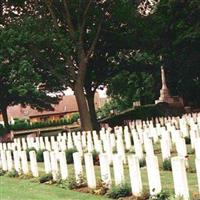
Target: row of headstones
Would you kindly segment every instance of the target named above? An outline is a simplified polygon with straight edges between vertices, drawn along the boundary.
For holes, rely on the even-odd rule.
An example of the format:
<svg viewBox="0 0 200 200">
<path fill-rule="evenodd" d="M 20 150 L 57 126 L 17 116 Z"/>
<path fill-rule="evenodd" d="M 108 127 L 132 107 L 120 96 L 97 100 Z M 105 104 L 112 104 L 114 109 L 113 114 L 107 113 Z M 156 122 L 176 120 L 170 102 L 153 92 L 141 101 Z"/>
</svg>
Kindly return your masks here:
<svg viewBox="0 0 200 200">
<path fill-rule="evenodd" d="M 116 135 L 108 132 L 104 133 L 100 133 L 100 139 L 95 131 L 92 132 L 93 136 L 89 131 L 87 135 L 76 133 L 68 133 L 68 138 L 67 143 L 70 143 L 69 147 L 76 147 L 82 156 L 84 150 L 83 148 L 87 147 L 87 151 L 91 152 L 94 150 L 101 153 L 106 152 L 109 156 L 110 160 L 111 159 L 113 152 L 112 152 L 114 147 L 117 147 L 117 153 L 122 156 L 123 160 L 126 165 L 127 162 L 126 157 L 126 153 L 125 153 L 127 149 L 131 149 L 131 136 L 126 126 L 124 129 L 124 137 L 123 135 L 123 131 L 120 126 L 120 130 L 116 130 Z M 178 156 L 183 157 L 187 157 L 187 150 L 184 138 L 183 139 L 179 132 L 172 134 L 165 130 L 160 133 L 161 137 L 160 142 L 163 161 L 171 157 L 172 144 L 175 143 L 176 149 Z M 154 150 L 153 141 L 152 137 L 148 137 L 148 132 L 139 132 L 139 133 L 132 129 L 132 136 L 134 143 L 134 149 L 136 154 L 140 160 L 144 159 L 143 146 L 144 143 L 144 148 L 146 155 L 150 156 L 154 156 Z M 39 139 L 37 144 L 44 147 L 41 149 L 45 149 L 51 151 L 51 148 L 46 148 L 46 146 L 50 146 L 52 142 L 52 146 L 57 146 L 57 148 L 53 148 L 57 153 L 60 149 L 62 151 L 66 150 L 65 140 L 64 136 L 59 135 L 56 143 L 54 136 L 51 137 L 51 142 L 49 142 L 48 137 L 45 137 L 45 144 L 43 141 L 43 137 L 36 138 L 36 140 Z M 195 138 L 194 145 L 195 150 L 196 158 L 200 158 L 200 138 L 199 136 Z M 0 150 L 15 150 L 13 147 L 15 143 L 0 143 Z M 60 140 L 63 141 L 63 148 L 59 149 L 57 144 L 58 144 Z M 26 138 L 28 142 L 29 140 L 34 141 L 34 138 Z M 20 146 L 19 150 L 21 150 L 21 143 L 17 142 L 18 146 Z M 25 138 L 22 138 L 22 144 L 25 143 Z M 19 137 L 16 141 L 20 141 Z M 44 145 L 48 143 L 50 145 Z M 117 139 L 114 138 L 117 137 Z"/>
<path fill-rule="evenodd" d="M 159 134 L 152 136 L 153 135 L 151 130 L 147 131 L 142 131 L 138 132 L 132 128 L 132 133 L 129 132 L 128 127 L 124 127 L 124 131 L 121 126 L 115 129 L 115 133 L 105 132 L 100 132 L 100 139 L 95 130 L 91 133 L 92 132 L 83 132 L 82 134 L 79 132 L 68 133 L 68 135 L 64 134 L 63 135 L 59 134 L 56 141 L 54 136 L 51 136 L 50 142 L 48 137 L 35 137 L 36 142 L 34 142 L 34 138 L 21 138 L 22 144 L 21 146 L 20 138 L 15 139 L 13 143 L 0 143 L 0 150 L 15 150 L 17 145 L 17 150 L 26 150 L 28 145 L 29 148 L 34 147 L 33 143 L 37 143 L 37 149 L 45 149 L 51 151 L 52 149 L 55 151 L 64 151 L 68 148 L 76 147 L 82 155 L 85 148 L 89 152 L 95 150 L 100 153 L 105 152 L 111 156 L 114 148 L 116 148 L 118 153 L 124 158 L 124 163 L 126 163 L 125 154 L 126 150 L 133 148 L 131 140 L 133 139 L 134 143 L 134 149 L 136 154 L 140 159 L 144 159 L 143 144 L 146 154 L 150 155 L 154 155 L 154 148 L 153 143 L 160 141 L 161 147 L 162 156 L 163 160 L 168 159 L 171 157 L 172 144 L 175 144 L 178 155 L 183 157 L 187 156 L 187 150 L 185 140 L 179 131 L 171 133 L 165 130 L 161 130 Z M 193 135 L 191 134 L 190 138 L 191 138 L 192 143 L 191 147 L 195 149 L 196 157 L 199 158 L 200 156 L 200 138 L 199 134 Z M 156 137 L 156 139 L 153 138 Z"/>
<path fill-rule="evenodd" d="M 42 149 L 58 151 L 63 151 L 69 148 L 77 147 L 76 148 L 82 155 L 86 148 L 89 153 L 95 150 L 100 153 L 105 152 L 111 156 L 112 154 L 113 148 L 116 148 L 118 153 L 124 158 L 124 163 L 126 163 L 125 155 L 125 151 L 131 149 L 132 145 L 131 141 L 134 141 L 134 146 L 136 154 L 140 159 L 144 159 L 143 148 L 143 144 L 146 153 L 150 155 L 154 155 L 153 144 L 151 143 L 156 143 L 160 140 L 163 160 L 170 158 L 171 154 L 172 144 L 175 144 L 178 155 L 185 157 L 187 154 L 187 149 L 183 137 L 189 135 L 191 139 L 191 146 L 196 152 L 196 156 L 200 155 L 198 152 L 200 152 L 199 138 L 200 138 L 199 128 L 199 124 L 195 123 L 199 121 L 194 119 L 190 116 L 186 116 L 191 120 L 185 120 L 188 118 L 178 118 L 179 126 L 182 127 L 180 130 L 176 130 L 176 128 L 169 123 L 164 127 L 161 127 L 160 124 L 156 124 L 156 127 L 154 127 L 152 121 L 146 121 L 141 127 L 141 120 L 134 121 L 134 123 L 130 124 L 131 130 L 131 134 L 127 126 L 123 129 L 122 127 L 115 127 L 114 133 L 110 133 L 110 129 L 102 129 L 100 132 L 100 139 L 96 131 L 89 132 L 65 133 L 63 135 L 59 134 L 56 141 L 54 136 L 51 136 L 50 141 L 48 137 L 24 138 L 20 139 L 20 138 L 15 139 L 14 143 L 2 144 L 0 142 L 0 150 L 13 150 L 17 149 L 18 151 L 33 147 L 38 150 Z M 187 125 L 188 121 L 191 127 L 189 130 Z"/>
<path fill-rule="evenodd" d="M 66 157 L 64 152 L 45 151 L 43 152 L 44 160 L 44 166 L 46 174 L 52 173 L 54 181 L 58 180 L 59 174 L 64 181 L 68 178 L 68 169 L 67 164 Z M 172 166 L 172 170 L 174 185 L 174 189 L 176 196 L 189 200 L 189 190 L 186 172 L 185 163 L 185 159 L 178 157 L 173 157 L 171 160 Z M 12 171 L 14 168 L 18 173 L 29 174 L 29 168 L 27 159 L 27 155 L 25 151 L 13 151 L 13 161 L 12 158 L 11 151 L 0 151 L 0 167 L 5 171 Z M 156 156 L 147 156 L 146 159 L 147 171 L 149 186 L 150 194 L 154 195 L 160 192 L 162 188 L 161 183 L 158 160 Z M 138 157 L 134 155 L 128 155 L 128 159 L 129 173 L 131 184 L 132 190 L 132 194 L 136 196 L 140 196 L 143 191 L 143 186 L 141 176 L 139 161 Z M 91 153 L 87 153 L 83 155 L 86 172 L 86 175 L 88 187 L 94 189 L 96 188 L 96 179 L 94 166 L 93 162 L 93 158 Z M 104 153 L 99 155 L 101 179 L 109 188 L 112 183 L 110 165 L 109 156 Z M 118 154 L 114 154 L 112 160 L 114 173 L 114 177 L 115 185 L 119 185 L 125 182 L 124 170 L 122 157 Z M 75 176 L 78 183 L 83 175 L 82 157 L 80 153 L 77 152 L 73 154 Z M 31 172 L 34 177 L 38 177 L 39 175 L 35 151 L 29 151 L 30 161 L 30 166 Z M 196 165 L 197 179 L 198 180 L 199 192 L 200 194 L 200 158 L 195 160 Z"/>
</svg>

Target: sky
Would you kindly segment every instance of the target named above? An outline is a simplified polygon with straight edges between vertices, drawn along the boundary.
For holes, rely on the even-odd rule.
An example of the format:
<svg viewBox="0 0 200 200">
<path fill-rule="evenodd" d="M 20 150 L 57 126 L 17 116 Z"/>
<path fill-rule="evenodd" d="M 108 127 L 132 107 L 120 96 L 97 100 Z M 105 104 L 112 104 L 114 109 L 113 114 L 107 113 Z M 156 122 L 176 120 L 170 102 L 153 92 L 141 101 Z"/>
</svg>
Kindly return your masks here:
<svg viewBox="0 0 200 200">
<path fill-rule="evenodd" d="M 97 90 L 101 98 L 102 97 L 107 97 L 106 92 L 106 88 L 102 90 L 98 89 Z M 74 93 L 72 89 L 70 88 L 64 91 L 65 95 L 73 95 Z"/>
</svg>

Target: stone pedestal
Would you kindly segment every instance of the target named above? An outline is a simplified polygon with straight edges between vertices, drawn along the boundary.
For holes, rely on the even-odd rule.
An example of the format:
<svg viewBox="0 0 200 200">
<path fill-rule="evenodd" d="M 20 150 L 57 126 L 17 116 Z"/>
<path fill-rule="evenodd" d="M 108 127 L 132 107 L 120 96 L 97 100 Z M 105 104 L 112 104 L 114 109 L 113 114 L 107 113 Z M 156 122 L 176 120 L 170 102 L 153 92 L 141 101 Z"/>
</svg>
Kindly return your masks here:
<svg viewBox="0 0 200 200">
<path fill-rule="evenodd" d="M 166 81 L 165 74 L 163 66 L 161 66 L 161 73 L 162 87 L 160 91 L 160 95 L 159 99 L 155 101 L 155 104 L 161 103 L 166 102 L 164 103 L 172 104 L 176 106 L 183 106 L 183 101 L 180 97 L 176 96 L 171 96 L 166 84 Z"/>
</svg>

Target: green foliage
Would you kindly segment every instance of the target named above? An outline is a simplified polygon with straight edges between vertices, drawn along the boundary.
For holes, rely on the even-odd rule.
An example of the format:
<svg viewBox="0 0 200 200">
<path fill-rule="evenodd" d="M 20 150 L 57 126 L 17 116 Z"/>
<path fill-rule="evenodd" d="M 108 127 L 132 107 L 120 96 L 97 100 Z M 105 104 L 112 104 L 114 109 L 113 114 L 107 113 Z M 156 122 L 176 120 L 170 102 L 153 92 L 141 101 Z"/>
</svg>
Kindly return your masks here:
<svg viewBox="0 0 200 200">
<path fill-rule="evenodd" d="M 44 162 L 43 152 L 46 150 L 43 150 L 39 149 L 36 153 L 37 162 Z"/>
<path fill-rule="evenodd" d="M 4 176 L 6 173 L 7 172 L 1 169 L 0 170 L 0 176 Z"/>
<path fill-rule="evenodd" d="M 99 151 L 98 153 L 95 149 L 94 151 L 93 149 L 92 154 L 94 165 L 99 165 L 100 164 L 99 161 Z"/>
<path fill-rule="evenodd" d="M 69 177 L 67 181 L 67 185 L 68 189 L 72 190 L 77 189 L 82 187 L 86 187 L 87 185 L 86 180 L 81 176 L 79 177 L 79 181 L 76 181 L 76 180 L 74 176 L 73 177 Z"/>
<path fill-rule="evenodd" d="M 170 196 L 169 192 L 162 190 L 161 192 L 155 195 L 150 196 L 149 200 L 168 200 Z"/>
<path fill-rule="evenodd" d="M 190 137 L 186 137 L 184 138 L 186 143 L 187 144 L 191 144 L 191 140 Z"/>
<path fill-rule="evenodd" d="M 39 179 L 39 182 L 42 183 L 48 182 L 53 180 L 53 178 L 52 174 L 49 173 L 49 174 L 42 175 Z"/>
<path fill-rule="evenodd" d="M 73 123 L 77 121 L 77 114 L 76 116 L 68 119 L 63 118 L 63 119 L 53 121 L 41 122 L 35 122 L 31 124 L 30 122 L 23 121 L 19 121 L 12 125 L 10 127 L 11 130 L 15 130 L 16 131 L 21 130 L 25 130 L 41 128 L 52 127 L 64 125 L 68 125 Z"/>
<path fill-rule="evenodd" d="M 1 136 L 5 135 L 6 131 L 5 127 L 1 124 L 0 125 L 0 136 Z"/>
<path fill-rule="evenodd" d="M 73 153 L 77 152 L 77 149 L 75 148 L 72 148 L 68 149 L 65 151 L 66 155 L 66 159 L 68 164 L 72 164 L 73 162 Z"/>
<path fill-rule="evenodd" d="M 172 169 L 171 163 L 171 159 L 165 159 L 163 162 L 163 170 L 167 171 L 171 171 Z"/>
<path fill-rule="evenodd" d="M 100 122 L 105 122 L 110 124 L 111 125 L 116 125 L 123 124 L 124 120 L 128 120 L 141 119 L 145 120 L 161 116 L 177 116 L 182 114 L 183 112 L 184 111 L 180 108 L 175 108 L 171 107 L 167 104 L 165 103 L 161 103 L 163 104 L 152 104 L 138 107 L 134 109 L 128 109 L 122 112 L 111 117 L 110 117 L 100 120 Z"/>
<path fill-rule="evenodd" d="M 140 167 L 145 167 L 146 165 L 146 160 L 144 159 L 140 160 L 139 159 L 139 163 Z"/>
<path fill-rule="evenodd" d="M 36 150 L 33 146 L 32 148 L 28 148 L 26 151 L 27 153 L 27 157 L 28 161 L 30 161 L 30 157 L 29 152 L 31 151 L 35 151 L 36 155 L 37 162 L 44 162 L 43 152 L 46 150 L 40 150 L 42 149 Z"/>
<path fill-rule="evenodd" d="M 153 90 L 154 80 L 152 75 L 145 72 L 133 72 L 124 70 L 122 71 L 121 71 L 110 80 L 108 84 L 108 95 L 112 97 L 115 101 L 117 106 L 117 110 L 119 111 L 123 111 L 124 110 L 132 107 L 134 101 L 141 101 L 142 104 L 145 104 L 152 103 L 155 98 L 155 93 Z"/>
<path fill-rule="evenodd" d="M 31 151 L 35 151 L 37 154 L 37 150 L 33 147 L 29 148 L 27 148 L 26 151 L 27 156 L 27 160 L 30 161 L 30 157 L 29 152 Z"/>
<path fill-rule="evenodd" d="M 108 190 L 107 195 L 108 197 L 114 199 L 118 199 L 122 197 L 126 197 L 131 195 L 131 189 L 130 185 L 126 184 L 120 184 L 122 185 L 114 186 Z"/>
<path fill-rule="evenodd" d="M 106 118 L 104 117 L 112 116 L 117 110 L 118 112 L 118 106 L 117 101 L 116 101 L 113 99 L 111 100 L 110 101 L 105 103 L 102 107 L 97 110 L 97 115 L 99 119 Z"/>
<path fill-rule="evenodd" d="M 200 102 L 199 96 L 200 86 L 200 81 L 199 77 L 200 71 L 199 64 L 200 60 L 198 47 L 200 46 L 199 15 L 200 9 L 198 0 L 184 1 L 178 1 L 164 0 L 159 3 L 155 13 L 148 18 L 149 19 L 144 19 L 144 23 L 141 27 L 145 37 L 141 37 L 144 45 L 144 38 L 148 38 L 145 42 L 145 48 L 152 52 L 156 55 L 163 55 L 163 60 L 162 62 L 165 67 L 166 71 L 168 86 L 172 95 L 179 95 L 183 97 L 188 105 L 193 106 L 198 106 Z"/>
<path fill-rule="evenodd" d="M 19 173 L 15 170 L 13 170 L 8 172 L 7 171 L 6 176 L 14 178 L 19 176 Z"/>
<path fill-rule="evenodd" d="M 71 124 L 78 121 L 79 117 L 80 119 L 79 113 L 73 113 L 71 117 L 70 116 L 70 120 Z"/>
</svg>

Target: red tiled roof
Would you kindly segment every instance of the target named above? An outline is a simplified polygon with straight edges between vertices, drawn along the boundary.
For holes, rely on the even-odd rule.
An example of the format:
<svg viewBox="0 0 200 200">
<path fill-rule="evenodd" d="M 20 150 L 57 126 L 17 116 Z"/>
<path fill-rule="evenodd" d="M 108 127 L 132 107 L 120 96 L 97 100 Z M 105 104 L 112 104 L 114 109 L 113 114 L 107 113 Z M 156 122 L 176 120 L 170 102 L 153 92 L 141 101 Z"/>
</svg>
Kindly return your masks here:
<svg viewBox="0 0 200 200">
<path fill-rule="evenodd" d="M 26 119 L 36 116 L 49 115 L 65 113 L 78 112 L 78 108 L 75 96 L 74 95 L 71 95 L 67 96 L 63 96 L 59 103 L 53 106 L 55 110 L 51 111 L 43 111 L 41 112 L 31 108 L 30 106 L 26 106 L 25 108 L 20 105 L 16 105 L 14 106 L 8 107 L 7 111 L 9 120 L 10 120 L 13 118 L 17 118 L 22 119 L 26 118 Z M 106 98 L 100 98 L 98 93 L 96 93 L 95 96 L 95 107 L 97 108 L 99 108 L 106 102 Z"/>
<path fill-rule="evenodd" d="M 78 108 L 76 100 L 74 95 L 69 95 L 71 96 L 63 96 L 62 100 L 57 104 L 53 106 L 55 110 L 51 111 L 37 111 L 36 109 L 32 109 L 30 106 L 26 106 L 25 108 L 20 105 L 16 105 L 11 107 L 8 107 L 8 111 L 7 109 L 9 119 L 14 118 L 19 118 L 19 119 L 23 118 L 27 118 L 35 116 L 45 115 L 49 115 L 59 113 L 65 113 L 78 112 Z"/>
</svg>

